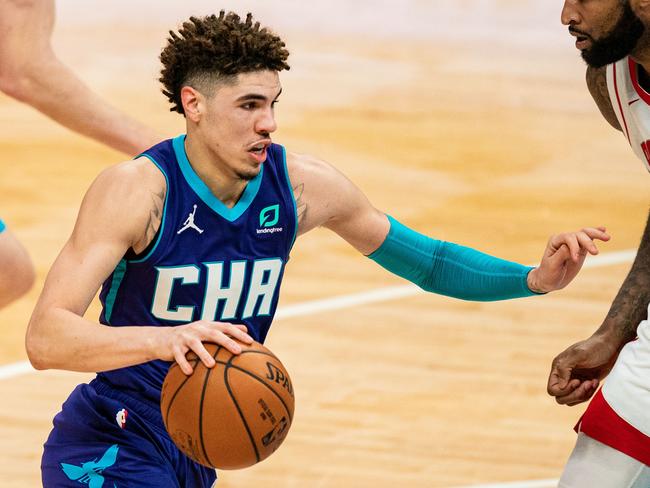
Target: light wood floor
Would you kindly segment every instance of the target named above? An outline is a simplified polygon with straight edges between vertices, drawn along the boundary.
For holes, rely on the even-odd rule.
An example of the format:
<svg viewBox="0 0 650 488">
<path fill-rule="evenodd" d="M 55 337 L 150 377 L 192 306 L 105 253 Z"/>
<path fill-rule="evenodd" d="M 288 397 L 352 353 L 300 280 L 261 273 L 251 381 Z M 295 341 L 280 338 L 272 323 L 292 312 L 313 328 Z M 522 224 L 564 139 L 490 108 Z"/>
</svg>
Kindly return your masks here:
<svg viewBox="0 0 650 488">
<path fill-rule="evenodd" d="M 644 224 L 649 198 L 647 175 L 622 138 L 602 121 L 584 86 L 584 68 L 559 20 L 559 6 L 541 6 L 532 1 L 340 2 L 327 7 L 301 7 L 290 1 L 258 2 L 224 2 L 225 6 L 245 5 L 284 36 L 292 53 L 292 70 L 282 76 L 284 92 L 277 108 L 280 129 L 275 139 L 294 151 L 311 153 L 329 160 L 356 182 L 377 206 L 422 232 L 526 263 L 537 262 L 550 233 L 604 223 L 614 237 L 603 253 L 635 248 Z M 444 487 L 557 477 L 575 440 L 571 428 L 585 407 L 560 408 L 545 393 L 546 374 L 552 357 L 571 343 L 588 335 L 599 324 L 628 269 L 629 263 L 586 269 L 569 289 L 551 296 L 492 304 L 473 304 L 427 294 L 276 320 L 267 343 L 291 371 L 297 397 L 295 422 L 284 446 L 268 460 L 249 470 L 221 473 L 221 487 Z M 124 157 L 70 133 L 23 105 L 0 95 L 0 214 L 27 246 L 37 266 L 39 282 L 29 296 L 0 312 L 0 364 L 25 360 L 23 340 L 26 323 L 48 269 L 71 230 L 83 192 L 100 170 Z M 170 136 L 184 131 L 181 119 L 170 114 L 156 84 L 158 52 L 167 29 L 192 12 L 207 12 L 207 2 L 192 1 L 151 13 L 150 1 L 131 0 L 129 22 L 111 5 L 106 12 L 76 0 L 62 6 L 55 38 L 56 51 L 88 82 L 113 103 Z M 38 487 L 41 448 L 54 415 L 74 385 L 90 376 L 52 371 L 0 380 L 0 487 Z M 318 230 L 297 240 L 284 284 L 281 306 L 402 284 L 329 233 Z M 148 25 L 138 21 L 142 15 L 153 17 Z M 94 304 L 88 315 L 96 318 L 99 309 Z"/>
</svg>

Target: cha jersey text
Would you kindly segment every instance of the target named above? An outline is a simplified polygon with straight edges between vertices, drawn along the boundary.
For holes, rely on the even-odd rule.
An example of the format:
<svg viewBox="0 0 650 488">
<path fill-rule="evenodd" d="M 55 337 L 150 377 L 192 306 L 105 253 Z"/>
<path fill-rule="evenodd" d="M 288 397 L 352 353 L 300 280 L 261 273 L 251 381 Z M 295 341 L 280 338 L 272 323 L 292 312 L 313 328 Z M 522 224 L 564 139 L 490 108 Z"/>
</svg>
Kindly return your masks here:
<svg viewBox="0 0 650 488">
<path fill-rule="evenodd" d="M 201 272 L 207 272 L 205 290 L 200 319 L 209 321 L 220 320 L 245 319 L 255 316 L 270 315 L 283 264 L 281 258 L 254 260 L 247 287 L 247 267 L 251 263 L 246 261 L 230 261 L 229 285 L 223 287 L 224 262 L 215 262 L 203 263 L 203 268 L 193 265 L 166 267 L 156 267 L 157 277 L 152 306 L 152 314 L 159 319 L 182 322 L 190 322 L 194 320 L 195 305 L 181 304 L 170 305 L 172 294 L 175 287 L 197 284 L 200 282 Z M 220 300 L 225 301 L 220 318 L 215 316 Z M 238 318 L 237 313 L 241 299 L 245 300 L 242 316 Z"/>
</svg>

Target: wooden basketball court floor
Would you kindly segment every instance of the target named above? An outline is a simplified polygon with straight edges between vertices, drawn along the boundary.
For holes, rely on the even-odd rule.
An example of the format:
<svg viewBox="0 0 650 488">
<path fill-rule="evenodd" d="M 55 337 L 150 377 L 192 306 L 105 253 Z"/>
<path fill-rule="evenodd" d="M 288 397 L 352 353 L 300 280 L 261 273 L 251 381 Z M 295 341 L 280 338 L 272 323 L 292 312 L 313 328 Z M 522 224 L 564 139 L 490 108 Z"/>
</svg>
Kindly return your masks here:
<svg viewBox="0 0 650 488">
<path fill-rule="evenodd" d="M 584 67 L 559 19 L 560 2 L 481 0 L 327 2 L 327 6 L 288 1 L 221 2 L 241 13 L 250 10 L 284 36 L 291 51 L 291 71 L 282 75 L 284 90 L 277 112 L 280 128 L 274 139 L 294 151 L 312 153 L 333 162 L 366 192 L 375 205 L 422 232 L 514 260 L 536 263 L 551 232 L 605 224 L 614 237 L 568 289 L 545 297 L 489 304 L 468 303 L 414 291 L 322 229 L 298 239 L 285 279 L 279 315 L 266 342 L 291 371 L 297 397 L 296 419 L 284 446 L 268 460 L 246 471 L 221 473 L 219 486 L 353 487 L 553 486 L 575 441 L 571 428 L 585 407 L 559 407 L 544 393 L 548 368 L 554 355 L 596 329 L 629 268 L 648 209 L 648 176 L 620 136 L 602 121 L 584 86 Z M 52 371 L 35 373 L 24 368 L 23 332 L 48 269 L 70 232 L 85 189 L 100 170 L 124 157 L 61 128 L 31 109 L 0 96 L 0 214 L 28 248 L 38 269 L 38 284 L 26 298 L 0 312 L 0 487 L 38 487 L 41 449 L 53 416 L 75 384 L 93 375 Z M 182 119 L 169 113 L 157 84 L 157 56 L 167 30 L 192 13 L 208 13 L 215 2 L 190 0 L 182 6 L 144 0 L 118 1 L 106 6 L 74 0 L 61 3 L 54 41 L 57 52 L 82 78 L 113 103 L 170 137 L 183 131 Z M 97 317 L 96 303 L 87 316 Z"/>
</svg>

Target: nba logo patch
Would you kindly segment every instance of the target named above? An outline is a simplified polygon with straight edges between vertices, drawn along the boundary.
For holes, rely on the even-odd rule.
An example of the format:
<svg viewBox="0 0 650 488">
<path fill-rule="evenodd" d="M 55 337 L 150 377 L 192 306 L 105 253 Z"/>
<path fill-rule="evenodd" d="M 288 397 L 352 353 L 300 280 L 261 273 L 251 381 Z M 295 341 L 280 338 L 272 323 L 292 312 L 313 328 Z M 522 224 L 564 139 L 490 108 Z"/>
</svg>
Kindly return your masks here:
<svg viewBox="0 0 650 488">
<path fill-rule="evenodd" d="M 125 428 L 126 420 L 128 416 L 128 413 L 126 409 L 122 409 L 116 413 L 116 421 L 119 427 L 123 429 Z"/>
</svg>

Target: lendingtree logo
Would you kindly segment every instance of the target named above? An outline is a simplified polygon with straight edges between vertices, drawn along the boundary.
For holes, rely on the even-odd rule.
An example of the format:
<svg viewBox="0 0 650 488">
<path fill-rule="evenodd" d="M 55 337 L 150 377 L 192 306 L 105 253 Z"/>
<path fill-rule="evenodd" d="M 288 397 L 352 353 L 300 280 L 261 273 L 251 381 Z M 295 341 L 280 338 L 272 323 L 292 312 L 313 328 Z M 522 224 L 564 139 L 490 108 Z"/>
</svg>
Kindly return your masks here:
<svg viewBox="0 0 650 488">
<path fill-rule="evenodd" d="M 274 204 L 262 209 L 259 215 L 259 228 L 255 229 L 257 234 L 273 234 L 283 231 L 283 227 L 279 226 L 276 227 L 279 221 L 279 211 L 280 209 L 279 204 Z"/>
<path fill-rule="evenodd" d="M 277 224 L 279 219 L 279 204 L 275 204 L 267 207 L 263 209 L 260 213 L 259 217 L 259 221 L 260 227 L 268 228 L 273 226 Z"/>
</svg>

